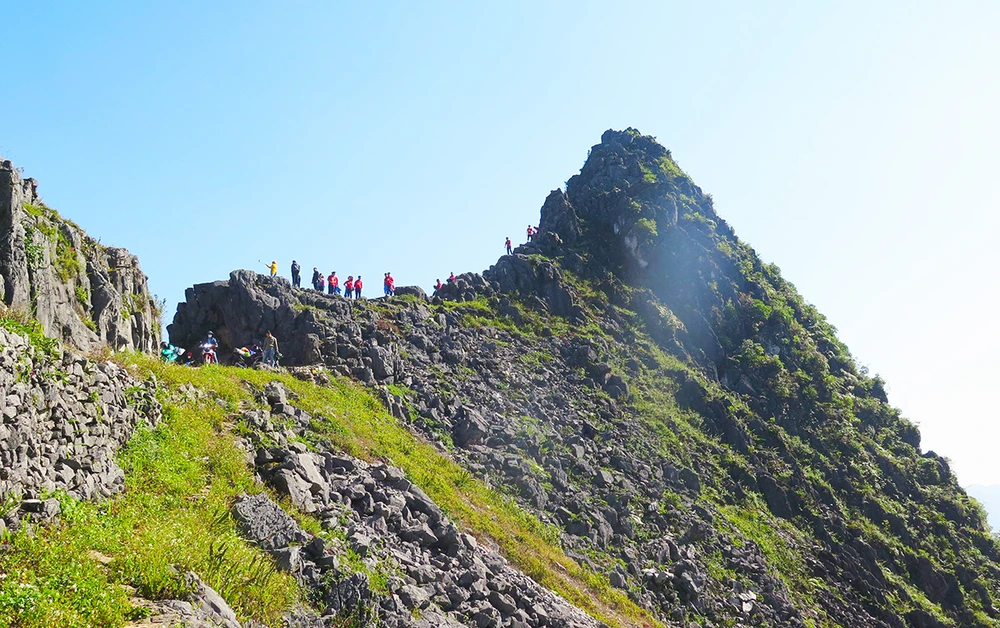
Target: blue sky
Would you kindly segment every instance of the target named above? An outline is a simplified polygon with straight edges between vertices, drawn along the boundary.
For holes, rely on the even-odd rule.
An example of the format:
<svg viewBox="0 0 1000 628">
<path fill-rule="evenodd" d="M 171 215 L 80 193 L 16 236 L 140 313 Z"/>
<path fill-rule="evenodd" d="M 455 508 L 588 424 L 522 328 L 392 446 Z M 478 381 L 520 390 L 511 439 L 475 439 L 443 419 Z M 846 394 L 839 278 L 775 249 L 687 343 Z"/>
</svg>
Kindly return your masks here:
<svg viewBox="0 0 1000 628">
<path fill-rule="evenodd" d="M 837 326 L 858 360 L 888 379 L 891 401 L 921 425 L 925 446 L 950 457 L 966 483 L 1000 483 L 1000 467 L 994 461 L 998 414 L 991 398 L 999 379 L 997 313 L 999 112 L 1000 6 L 996 2 L 734 3 L 621 2 L 365 3 L 296 2 L 24 3 L 4 8 L 0 50 L 8 78 L 0 104 L 0 153 L 39 180 L 44 199 L 106 244 L 124 246 L 138 254 L 154 291 L 174 306 L 186 286 L 277 258 L 284 272 L 294 256 L 305 268 L 366 276 L 372 288 L 387 270 L 401 283 L 428 286 L 451 271 L 483 270 L 500 256 L 505 235 L 519 241 L 547 194 L 576 172 L 605 129 L 632 126 L 659 138 L 700 185 L 713 195 L 718 212 Z"/>
</svg>

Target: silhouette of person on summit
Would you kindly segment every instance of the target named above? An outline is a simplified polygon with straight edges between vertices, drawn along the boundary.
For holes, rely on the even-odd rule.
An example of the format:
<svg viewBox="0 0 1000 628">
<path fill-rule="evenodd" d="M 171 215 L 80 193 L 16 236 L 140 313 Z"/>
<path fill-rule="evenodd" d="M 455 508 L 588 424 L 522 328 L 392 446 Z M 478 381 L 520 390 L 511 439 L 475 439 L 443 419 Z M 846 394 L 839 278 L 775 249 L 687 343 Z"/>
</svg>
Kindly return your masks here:
<svg viewBox="0 0 1000 628">
<path fill-rule="evenodd" d="M 507 237 L 506 240 L 505 245 L 507 254 L 510 255 L 512 254 L 512 243 L 509 237 Z"/>
<path fill-rule="evenodd" d="M 297 261 L 293 260 L 291 267 L 291 273 L 292 283 L 293 287 L 297 288 L 301 287 L 301 268 Z"/>
</svg>

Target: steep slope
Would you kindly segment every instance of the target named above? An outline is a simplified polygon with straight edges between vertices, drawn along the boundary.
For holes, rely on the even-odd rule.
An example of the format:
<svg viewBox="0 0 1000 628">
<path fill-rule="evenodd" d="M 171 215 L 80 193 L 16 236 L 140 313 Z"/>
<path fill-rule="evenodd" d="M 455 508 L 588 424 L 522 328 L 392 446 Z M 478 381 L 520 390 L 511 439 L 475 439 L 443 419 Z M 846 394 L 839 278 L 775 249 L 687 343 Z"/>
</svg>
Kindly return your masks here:
<svg viewBox="0 0 1000 628">
<path fill-rule="evenodd" d="M 137 258 L 124 249 L 103 246 L 75 225 L 44 205 L 37 192 L 37 182 L 33 179 L 24 179 L 10 161 L 0 160 L 0 274 L 4 278 L 0 296 L 8 307 L 28 314 L 40 322 L 46 334 L 85 351 L 94 350 L 105 344 L 115 350 L 155 351 L 160 339 L 159 305 L 150 296 L 145 275 L 140 270 Z"/>
<path fill-rule="evenodd" d="M 611 584 L 670 624 L 806 626 L 997 626 L 1000 555 L 979 507 L 957 484 L 944 459 L 919 447 L 919 432 L 887 403 L 882 381 L 860 371 L 830 325 L 717 216 L 710 201 L 656 141 L 631 130 L 606 133 L 564 191 L 552 192 L 541 209 L 540 236 L 480 275 L 466 274 L 429 301 L 416 296 L 356 303 L 291 288 L 286 281 L 237 270 L 226 281 L 194 286 L 169 327 L 173 343 L 190 344 L 211 327 L 229 347 L 259 340 L 265 331 L 276 331 L 289 364 L 323 363 L 336 372 L 377 387 L 387 408 L 478 476 L 561 530 L 561 544 L 579 563 L 606 573 Z"/>
</svg>

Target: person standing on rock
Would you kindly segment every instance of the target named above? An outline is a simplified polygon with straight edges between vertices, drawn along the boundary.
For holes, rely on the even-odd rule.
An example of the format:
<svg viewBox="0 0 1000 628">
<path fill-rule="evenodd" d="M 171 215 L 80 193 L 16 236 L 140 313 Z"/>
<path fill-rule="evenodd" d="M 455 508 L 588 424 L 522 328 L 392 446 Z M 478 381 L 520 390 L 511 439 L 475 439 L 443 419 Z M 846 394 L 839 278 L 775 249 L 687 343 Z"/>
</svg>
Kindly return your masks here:
<svg viewBox="0 0 1000 628">
<path fill-rule="evenodd" d="M 527 242 L 531 242 L 535 234 L 535 232 L 531 225 L 530 224 L 527 228 L 526 232 L 527 236 Z"/>
<path fill-rule="evenodd" d="M 335 295 L 335 289 L 336 273 L 332 272 L 327 278 L 328 282 L 327 284 L 328 288 L 328 295 Z"/>
<path fill-rule="evenodd" d="M 317 267 L 314 267 L 311 281 L 314 289 L 318 289 L 319 281 L 320 277 L 323 275 L 318 271 Z"/>
<path fill-rule="evenodd" d="M 359 275 L 354 283 L 354 287 L 355 299 L 360 299 L 362 290 L 362 277 Z"/>
<path fill-rule="evenodd" d="M 323 293 L 325 288 L 325 279 L 321 272 L 321 274 L 318 279 L 317 290 L 318 292 Z"/>
<path fill-rule="evenodd" d="M 508 238 L 507 236 L 505 245 L 507 254 L 510 255 L 512 254 L 512 242 L 509 237 Z"/>
<path fill-rule="evenodd" d="M 395 296 L 395 281 L 390 271 L 388 275 L 388 282 L 389 296 Z"/>
<path fill-rule="evenodd" d="M 293 287 L 297 288 L 301 288 L 301 276 L 300 274 L 301 268 L 297 261 L 293 260 L 291 267 L 291 275 L 292 283 Z"/>
<path fill-rule="evenodd" d="M 330 281 L 329 283 L 332 294 L 339 295 L 341 294 L 341 289 L 339 285 L 339 278 L 337 277 L 336 270 L 330 274 Z"/>
<path fill-rule="evenodd" d="M 345 296 L 349 299 L 353 297 L 354 281 L 353 276 L 349 276 L 345 284 Z"/>
<path fill-rule="evenodd" d="M 265 265 L 269 268 L 271 277 L 275 277 L 277 274 L 278 270 L 278 266 L 276 261 L 272 261 L 269 265 Z"/>
<path fill-rule="evenodd" d="M 268 331 L 264 340 L 263 355 L 263 363 L 272 367 L 277 367 L 278 344 L 276 338 Z"/>
</svg>

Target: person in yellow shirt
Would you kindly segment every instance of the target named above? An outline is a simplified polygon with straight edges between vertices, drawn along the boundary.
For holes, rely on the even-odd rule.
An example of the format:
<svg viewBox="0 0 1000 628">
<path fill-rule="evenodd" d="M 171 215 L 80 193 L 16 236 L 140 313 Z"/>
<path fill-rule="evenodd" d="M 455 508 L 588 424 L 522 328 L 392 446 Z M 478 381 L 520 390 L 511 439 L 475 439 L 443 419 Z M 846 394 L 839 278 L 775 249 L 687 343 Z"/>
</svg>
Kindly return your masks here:
<svg viewBox="0 0 1000 628">
<path fill-rule="evenodd" d="M 272 261 L 267 267 L 269 268 L 271 277 L 275 277 L 277 274 L 278 270 L 278 266 L 276 261 Z"/>
</svg>

